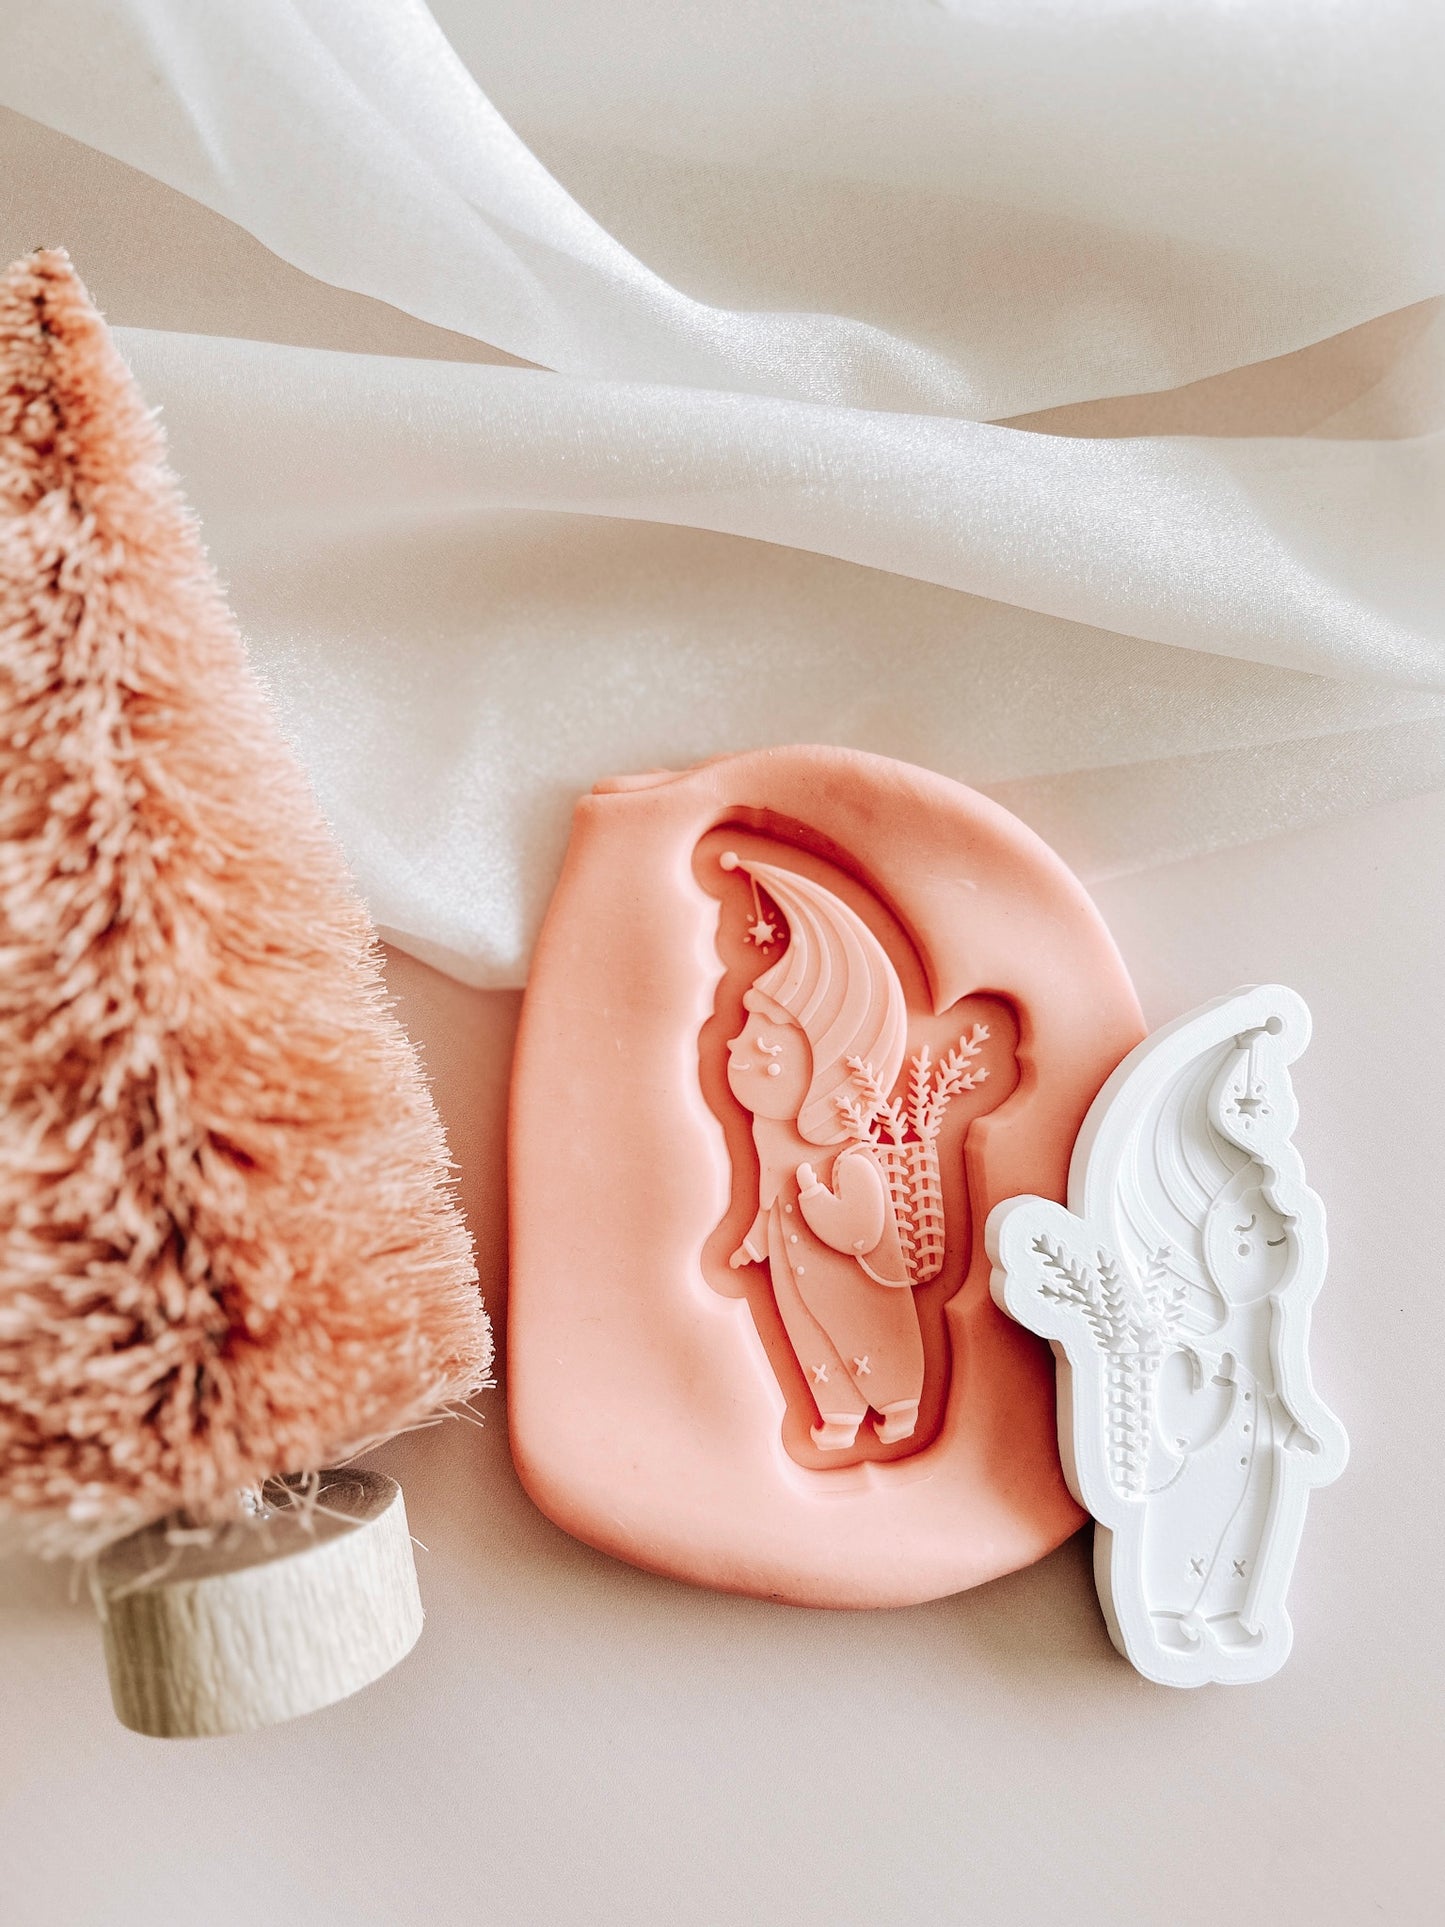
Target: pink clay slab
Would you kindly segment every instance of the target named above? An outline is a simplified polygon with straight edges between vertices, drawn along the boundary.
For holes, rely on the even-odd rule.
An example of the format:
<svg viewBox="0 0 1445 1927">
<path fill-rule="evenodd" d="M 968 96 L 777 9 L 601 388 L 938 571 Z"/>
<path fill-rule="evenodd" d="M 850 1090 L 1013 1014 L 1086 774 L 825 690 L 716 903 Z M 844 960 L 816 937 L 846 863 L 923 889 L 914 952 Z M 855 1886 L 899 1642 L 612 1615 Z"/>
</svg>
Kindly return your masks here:
<svg viewBox="0 0 1445 1927">
<path fill-rule="evenodd" d="M 993 1305 L 982 1227 L 994 1202 L 1025 1193 L 1063 1199 L 1072 1143 L 1094 1094 L 1144 1031 L 1130 979 L 1095 908 L 1060 860 L 1025 826 L 980 795 L 925 770 L 854 752 L 812 747 L 767 750 L 604 784 L 579 803 L 564 871 L 538 943 L 523 1012 L 512 1095 L 508 1398 L 513 1454 L 540 1509 L 575 1536 L 637 1565 L 702 1584 L 813 1606 L 905 1605 L 967 1588 L 1041 1558 L 1083 1523 L 1058 1466 L 1051 1354 Z"/>
</svg>

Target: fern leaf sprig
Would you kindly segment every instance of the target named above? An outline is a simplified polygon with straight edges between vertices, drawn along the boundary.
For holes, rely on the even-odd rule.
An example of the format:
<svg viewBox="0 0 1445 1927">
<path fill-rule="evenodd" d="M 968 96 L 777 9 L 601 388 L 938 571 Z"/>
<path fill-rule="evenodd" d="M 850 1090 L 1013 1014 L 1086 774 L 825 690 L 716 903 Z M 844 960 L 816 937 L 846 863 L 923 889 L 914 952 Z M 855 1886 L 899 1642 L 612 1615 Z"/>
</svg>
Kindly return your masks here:
<svg viewBox="0 0 1445 1927">
<path fill-rule="evenodd" d="M 936 1138 L 948 1107 L 954 1097 L 963 1092 L 971 1091 L 986 1081 L 988 1074 L 986 1065 L 975 1070 L 971 1067 L 991 1035 L 988 1024 L 975 1024 L 940 1061 L 933 1087 L 922 1110 L 922 1121 L 915 1125 L 923 1139 Z"/>
<path fill-rule="evenodd" d="M 873 1121 L 856 1098 L 844 1094 L 835 1097 L 835 1103 L 841 1119 L 853 1139 L 860 1143 L 877 1140 L 871 1126 Z"/>
<path fill-rule="evenodd" d="M 1162 1343 L 1177 1335 L 1177 1328 L 1185 1306 L 1187 1282 L 1171 1263 L 1172 1250 L 1167 1242 L 1151 1253 L 1146 1271 L 1141 1281 L 1141 1294 L 1147 1309 L 1147 1330 Z"/>
<path fill-rule="evenodd" d="M 1082 1314 L 1101 1349 L 1111 1349 L 1111 1329 L 1098 1280 L 1089 1266 L 1067 1256 L 1062 1243 L 1052 1244 L 1042 1233 L 1033 1240 L 1033 1249 L 1053 1278 L 1044 1280 L 1039 1287 L 1042 1296 L 1053 1302 L 1069 1306 Z"/>
<path fill-rule="evenodd" d="M 888 1099 L 879 1082 L 873 1065 L 858 1056 L 851 1056 L 845 1060 L 854 1086 L 865 1103 L 870 1118 L 881 1114 L 887 1107 Z"/>
<path fill-rule="evenodd" d="M 1117 1341 L 1136 1341 L 1150 1334 L 1153 1321 L 1147 1316 L 1140 1318 L 1136 1294 L 1132 1293 L 1116 1259 L 1101 1248 L 1097 1256 L 1102 1298 L 1110 1327 Z"/>
<path fill-rule="evenodd" d="M 930 1048 L 926 1043 L 911 1061 L 908 1082 L 909 1095 L 908 1104 L 909 1119 L 917 1136 L 922 1140 L 926 1138 L 932 1091 L 932 1058 Z"/>
<path fill-rule="evenodd" d="M 858 1057 L 850 1057 L 846 1061 L 854 1087 L 862 1101 L 860 1108 L 865 1119 L 868 1136 L 874 1143 L 881 1142 L 883 1129 L 894 1144 L 902 1144 L 906 1134 L 906 1119 L 902 1100 L 891 1100 L 882 1088 L 872 1064 Z"/>
</svg>

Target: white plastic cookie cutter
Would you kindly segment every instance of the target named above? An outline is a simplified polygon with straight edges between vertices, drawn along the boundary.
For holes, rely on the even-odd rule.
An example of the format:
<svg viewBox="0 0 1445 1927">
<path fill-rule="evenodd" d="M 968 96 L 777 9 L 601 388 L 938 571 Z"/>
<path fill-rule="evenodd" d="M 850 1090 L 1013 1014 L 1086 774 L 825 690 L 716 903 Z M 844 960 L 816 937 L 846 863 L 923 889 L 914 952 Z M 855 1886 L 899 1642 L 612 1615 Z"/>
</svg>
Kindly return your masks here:
<svg viewBox="0 0 1445 1927">
<path fill-rule="evenodd" d="M 1349 1452 L 1344 1429 L 1313 1391 L 1307 1354 L 1310 1308 L 1326 1272 L 1325 1215 L 1291 1139 L 1299 1115 L 1288 1068 L 1309 1042 L 1310 1012 L 1294 991 L 1271 985 L 1239 990 L 1163 1027 L 1127 1056 L 1096 1097 L 1073 1149 L 1066 1208 L 1037 1196 L 1005 1200 L 990 1213 L 986 1233 L 995 1302 L 1018 1321 L 1051 1341 L 1057 1361 L 1060 1453 L 1072 1492 L 1096 1520 L 1095 1580 L 1114 1644 L 1146 1678 L 1175 1686 L 1263 1680 L 1282 1666 L 1293 1638 L 1285 1601 L 1311 1489 L 1338 1478 Z"/>
</svg>

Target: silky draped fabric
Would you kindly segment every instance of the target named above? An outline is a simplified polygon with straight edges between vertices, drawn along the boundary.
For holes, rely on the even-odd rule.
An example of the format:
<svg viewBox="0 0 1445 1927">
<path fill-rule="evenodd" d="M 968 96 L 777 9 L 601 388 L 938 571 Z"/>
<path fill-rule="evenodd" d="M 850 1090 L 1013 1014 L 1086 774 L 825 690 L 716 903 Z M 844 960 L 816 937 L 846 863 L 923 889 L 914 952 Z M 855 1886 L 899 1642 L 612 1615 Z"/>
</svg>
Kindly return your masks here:
<svg viewBox="0 0 1445 1927">
<path fill-rule="evenodd" d="M 1445 158 L 1437 128 L 1445 17 L 1429 0 L 1081 0 L 790 0 L 629 0 L 593 10 L 551 0 L 450 0 L 444 15 L 475 62 L 470 72 L 421 0 L 248 0 L 244 7 L 197 7 L 188 0 L 52 0 L 12 7 L 0 44 L 0 99 L 134 164 L 233 218 L 298 267 L 549 367 L 586 376 L 676 381 L 838 403 L 1002 416 L 1090 396 L 1164 387 L 1287 350 L 1440 291 L 1445 262 Z M 484 90 L 500 81 L 532 135 L 611 201 L 644 255 L 674 254 L 698 292 L 676 285 L 615 239 L 537 158 Z M 622 186 L 616 149 L 651 160 Z"/>
<path fill-rule="evenodd" d="M 17 221 L 39 209 L 86 274 L 87 208 L 53 187 L 55 158 L 130 219 L 125 257 L 100 233 L 98 290 L 167 431 L 250 641 L 382 925 L 405 946 L 474 982 L 520 982 L 576 792 L 602 774 L 778 740 L 834 740 L 911 757 L 987 788 L 1049 835 L 1087 877 L 1162 860 L 1438 784 L 1445 769 L 1445 649 L 1439 536 L 1445 495 L 1445 134 L 1438 111 L 1445 17 L 1435 5 L 1135 0 L 1134 4 L 662 6 L 631 0 L 597 11 L 515 0 L 308 0 L 201 9 L 155 0 L 61 0 L 0 22 L 0 100 L 67 136 L 8 117 Z M 280 275 L 195 202 L 219 211 L 311 278 Z M 393 304 L 389 311 L 325 303 L 317 282 Z"/>
</svg>

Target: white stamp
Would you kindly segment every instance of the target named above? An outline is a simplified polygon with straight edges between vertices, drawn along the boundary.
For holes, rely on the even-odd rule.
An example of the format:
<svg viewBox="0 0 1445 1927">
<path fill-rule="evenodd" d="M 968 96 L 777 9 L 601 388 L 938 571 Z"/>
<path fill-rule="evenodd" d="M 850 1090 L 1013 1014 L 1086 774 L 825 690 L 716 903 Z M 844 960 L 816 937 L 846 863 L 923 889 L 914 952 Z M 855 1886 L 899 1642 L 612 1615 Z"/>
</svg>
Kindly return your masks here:
<svg viewBox="0 0 1445 1927">
<path fill-rule="evenodd" d="M 1271 985 L 1237 991 L 1161 1028 L 1124 1059 L 1092 1104 L 1072 1153 L 1067 1208 L 1034 1196 L 999 1203 L 986 1225 L 994 1298 L 1003 1310 L 1051 1342 L 1057 1360 L 1060 1451 L 1071 1490 L 1097 1522 L 1094 1572 L 1113 1642 L 1146 1678 L 1176 1686 L 1266 1679 L 1285 1662 L 1293 1636 L 1285 1602 L 1311 1489 L 1337 1478 L 1349 1451 L 1343 1427 L 1313 1391 L 1308 1360 L 1309 1311 L 1327 1268 L 1324 1213 L 1291 1139 L 1299 1115 L 1288 1068 L 1309 1041 L 1310 1013 L 1294 991 Z"/>
</svg>

